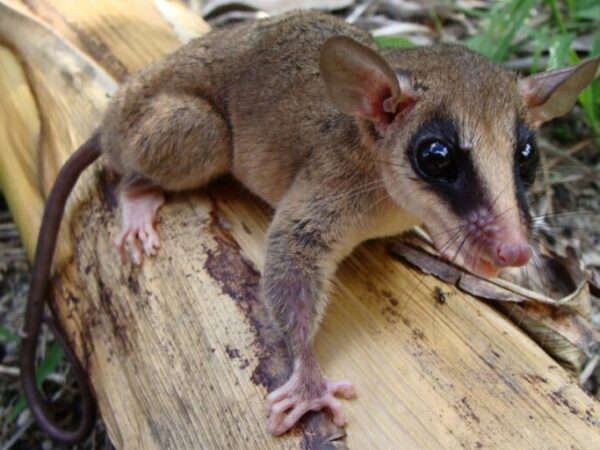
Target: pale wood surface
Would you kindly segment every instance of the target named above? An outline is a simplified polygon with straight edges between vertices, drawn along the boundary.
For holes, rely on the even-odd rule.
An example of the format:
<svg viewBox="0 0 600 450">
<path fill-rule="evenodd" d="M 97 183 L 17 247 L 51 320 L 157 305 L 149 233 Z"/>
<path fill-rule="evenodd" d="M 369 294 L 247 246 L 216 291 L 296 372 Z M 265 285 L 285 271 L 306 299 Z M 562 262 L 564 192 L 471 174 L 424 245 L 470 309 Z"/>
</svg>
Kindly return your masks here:
<svg viewBox="0 0 600 450">
<path fill-rule="evenodd" d="M 600 441 L 599 409 L 566 372 L 509 321 L 488 306 L 393 260 L 379 243 L 364 244 L 341 267 L 328 314 L 316 339 L 317 354 L 327 376 L 354 380 L 359 392 L 358 400 L 345 403 L 349 418 L 346 437 L 319 414 L 284 438 L 274 439 L 265 431 L 264 394 L 286 377 L 285 351 L 275 336 L 258 297 L 259 269 L 264 258 L 263 243 L 270 212 L 233 183 L 224 180 L 205 192 L 172 196 L 162 211 L 159 229 L 164 242 L 158 257 L 139 268 L 119 265 L 112 243 L 117 229 L 114 178 L 97 163 L 82 179 L 71 200 L 57 265 L 57 295 L 53 306 L 89 374 L 111 438 L 117 448 L 314 448 L 328 441 L 355 449 L 436 448 L 598 448 Z M 91 133 L 116 83 L 129 72 L 179 45 L 179 41 L 205 29 L 202 20 L 182 12 L 177 1 L 30 1 L 1 0 L 0 9 L 0 131 L 0 183 L 31 255 L 44 197 L 61 162 Z M 445 304 L 437 304 L 433 294 L 435 285 L 452 292 Z"/>
</svg>

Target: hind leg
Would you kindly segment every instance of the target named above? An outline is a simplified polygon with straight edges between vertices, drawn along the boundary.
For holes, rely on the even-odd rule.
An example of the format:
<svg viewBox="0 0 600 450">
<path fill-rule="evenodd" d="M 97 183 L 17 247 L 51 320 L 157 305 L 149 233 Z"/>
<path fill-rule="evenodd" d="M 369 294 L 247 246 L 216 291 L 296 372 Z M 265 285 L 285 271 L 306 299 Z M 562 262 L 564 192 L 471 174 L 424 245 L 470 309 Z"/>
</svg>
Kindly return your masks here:
<svg viewBox="0 0 600 450">
<path fill-rule="evenodd" d="M 169 94 L 149 99 L 143 115 L 134 126 L 129 128 L 122 142 L 120 154 L 115 155 L 124 172 L 129 173 L 120 196 L 123 227 L 116 244 L 123 261 L 128 250 L 135 263 L 141 264 L 142 255 L 153 256 L 161 244 L 154 226 L 158 210 L 164 202 L 164 191 L 180 191 L 201 188 L 213 179 L 228 172 L 231 166 L 232 153 L 229 130 L 225 122 L 209 103 L 198 97 Z"/>
<path fill-rule="evenodd" d="M 159 208 L 164 204 L 165 198 L 163 190 L 144 179 L 138 178 L 133 178 L 126 181 L 119 198 L 122 215 L 122 227 L 119 236 L 115 242 L 122 263 L 126 262 L 128 252 L 134 263 L 140 265 L 144 255 L 149 256 L 154 256 L 160 246 L 160 240 L 155 228 Z"/>
</svg>

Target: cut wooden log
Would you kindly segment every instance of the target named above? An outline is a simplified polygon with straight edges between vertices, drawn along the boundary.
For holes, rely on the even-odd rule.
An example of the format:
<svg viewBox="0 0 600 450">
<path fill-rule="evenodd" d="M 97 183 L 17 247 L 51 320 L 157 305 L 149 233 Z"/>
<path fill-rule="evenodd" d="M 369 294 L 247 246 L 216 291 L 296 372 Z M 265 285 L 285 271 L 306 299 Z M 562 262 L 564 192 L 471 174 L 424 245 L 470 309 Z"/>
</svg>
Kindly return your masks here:
<svg viewBox="0 0 600 450">
<path fill-rule="evenodd" d="M 271 211 L 228 179 L 202 192 L 171 196 L 160 214 L 159 231 L 164 241 L 159 255 L 140 267 L 120 266 L 112 244 L 117 228 L 115 178 L 98 163 L 84 175 L 70 201 L 56 261 L 55 294 L 52 306 L 88 374 L 111 439 L 117 448 L 355 448 L 597 448 L 600 441 L 599 408 L 556 363 L 514 325 L 490 307 L 393 260 L 379 242 L 361 246 L 340 268 L 331 305 L 315 342 L 319 360 L 327 376 L 354 380 L 359 392 L 358 399 L 345 404 L 350 420 L 345 431 L 332 425 L 327 414 L 314 414 L 283 438 L 270 437 L 265 427 L 264 395 L 284 380 L 290 367 L 285 348 L 277 336 L 258 295 L 264 238 Z M 77 2 L 33 0 L 0 0 L 0 109 L 0 183 L 30 255 L 34 247 L 44 197 L 62 161 L 91 134 L 111 93 L 126 74 L 178 46 L 180 41 L 206 28 L 201 19 L 185 14 L 177 1 L 155 0 Z M 445 304 L 436 303 L 435 287 L 450 293 Z"/>
</svg>

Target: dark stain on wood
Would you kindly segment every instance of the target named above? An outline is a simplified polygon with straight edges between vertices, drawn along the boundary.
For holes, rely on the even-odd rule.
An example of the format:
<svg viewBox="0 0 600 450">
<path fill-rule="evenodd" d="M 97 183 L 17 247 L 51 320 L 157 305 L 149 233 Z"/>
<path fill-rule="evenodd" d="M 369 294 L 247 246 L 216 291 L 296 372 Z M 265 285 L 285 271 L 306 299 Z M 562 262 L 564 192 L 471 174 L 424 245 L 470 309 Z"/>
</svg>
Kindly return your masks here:
<svg viewBox="0 0 600 450">
<path fill-rule="evenodd" d="M 347 450 L 348 448 L 344 439 L 346 435 L 344 428 L 338 427 L 329 420 L 323 420 L 323 414 L 311 412 L 304 417 L 303 422 L 306 424 L 304 430 L 304 449 L 309 450 Z"/>
<path fill-rule="evenodd" d="M 270 391 L 283 384 L 289 374 L 291 363 L 287 349 L 274 326 L 264 305 L 260 298 L 260 273 L 252 263 L 242 255 L 240 247 L 225 228 L 219 218 L 216 203 L 213 199 L 209 228 L 214 238 L 216 245 L 216 249 L 206 249 L 207 257 L 204 267 L 208 274 L 220 284 L 222 291 L 236 301 L 236 305 L 241 309 L 254 331 L 257 356 L 259 362 L 251 377 L 253 384 L 262 385 Z"/>
<path fill-rule="evenodd" d="M 66 298 L 67 298 L 67 302 L 77 305 L 79 304 L 81 300 L 73 294 L 69 293 Z"/>
<path fill-rule="evenodd" d="M 423 331 L 417 328 L 416 328 L 412 330 L 412 335 L 414 339 L 419 340 L 425 340 L 425 335 Z"/>
<path fill-rule="evenodd" d="M 395 297 L 391 291 L 385 289 L 380 291 L 383 296 L 389 303 L 391 307 L 397 307 L 399 304 L 399 302 Z"/>
<path fill-rule="evenodd" d="M 521 395 L 523 388 L 515 378 L 509 373 L 501 369 L 499 370 L 495 363 L 494 358 L 490 358 L 488 353 L 488 355 L 478 355 L 483 363 L 496 375 L 497 375 L 502 382 L 512 391 L 516 394 Z M 493 352 L 491 353 L 495 356 L 498 354 Z"/>
<path fill-rule="evenodd" d="M 595 410 L 586 409 L 584 415 L 584 417 L 585 421 L 591 425 L 596 426 L 600 426 L 600 417 Z"/>
<path fill-rule="evenodd" d="M 108 45 L 95 33 L 93 27 L 82 28 L 75 23 L 70 21 L 56 8 L 52 4 L 52 2 L 34 2 L 27 0 L 23 0 L 29 10 L 45 20 L 49 24 L 54 27 L 60 29 L 59 21 L 76 35 L 77 39 L 76 43 L 81 50 L 86 53 L 114 77 L 120 81 L 124 79 L 128 73 L 127 67 L 119 60 L 115 56 Z"/>
<path fill-rule="evenodd" d="M 49 306 L 55 319 L 53 322 L 59 333 L 61 333 L 70 350 L 76 355 L 84 372 L 88 377 L 88 384 L 94 396 L 96 395 L 92 384 L 89 379 L 89 373 L 91 361 L 91 357 L 93 353 L 93 340 L 91 336 L 92 327 L 96 326 L 99 322 L 97 318 L 94 314 L 90 314 L 87 302 L 83 302 L 65 287 L 59 276 L 54 275 L 51 284 L 54 287 L 50 290 L 49 301 Z M 60 308 L 54 299 L 72 299 L 70 303 L 70 309 L 84 309 L 79 315 L 83 320 L 84 325 L 78 329 L 78 336 L 66 332 L 65 323 L 58 320 Z M 71 320 L 74 311 L 69 310 L 67 314 L 67 320 Z M 79 351 L 74 351 L 79 348 Z"/>
<path fill-rule="evenodd" d="M 230 359 L 236 359 L 241 357 L 239 350 L 235 348 L 233 348 L 229 345 L 226 345 L 225 350 Z"/>
<path fill-rule="evenodd" d="M 576 408 L 565 398 L 561 389 L 559 389 L 549 393 L 549 397 L 554 403 L 558 405 L 562 405 L 568 409 L 571 414 L 575 415 L 579 415 L 579 410 Z"/>
<path fill-rule="evenodd" d="M 243 359 L 242 359 L 240 364 L 239 367 L 242 370 L 246 369 L 250 364 L 249 360 L 245 358 Z"/>
<path fill-rule="evenodd" d="M 385 307 L 381 309 L 381 313 L 384 317 L 385 319 L 388 323 L 393 325 L 397 323 L 401 320 L 401 314 L 399 314 L 395 307 L 389 306 L 385 306 Z"/>
<path fill-rule="evenodd" d="M 181 415 L 183 417 L 189 422 L 191 422 L 196 419 L 197 419 L 193 413 L 194 409 L 187 399 L 183 398 L 174 388 L 171 392 L 171 396 L 176 402 Z"/>
<path fill-rule="evenodd" d="M 546 384 L 548 383 L 548 379 L 539 375 L 531 373 L 523 373 L 522 376 L 525 380 L 531 384 L 536 384 L 541 383 Z"/>
<path fill-rule="evenodd" d="M 220 221 L 217 203 L 212 196 L 213 206 L 211 210 L 209 228 L 216 244 L 215 249 L 206 249 L 207 257 L 204 268 L 208 274 L 220 284 L 222 291 L 233 299 L 241 310 L 253 329 L 255 337 L 254 346 L 258 363 L 251 375 L 251 380 L 254 384 L 264 386 L 269 392 L 283 384 L 289 376 L 291 369 L 291 359 L 288 350 L 263 303 L 260 294 L 260 273 L 251 261 L 245 258 L 240 247 Z M 303 429 L 304 445 L 306 449 L 334 449 L 347 448 L 343 440 L 345 433 L 342 429 L 333 424 L 328 414 L 319 413 L 310 413 L 303 418 L 300 425 Z M 227 353 L 231 357 L 236 353 L 232 351 Z"/>
<path fill-rule="evenodd" d="M 126 353 L 130 352 L 133 348 L 129 333 L 130 326 L 131 322 L 126 318 L 123 311 L 116 308 L 113 302 L 112 293 L 98 275 L 98 290 L 100 302 L 100 307 L 103 311 L 104 315 L 110 322 L 113 334 L 123 349 Z"/>
<path fill-rule="evenodd" d="M 471 420 L 479 424 L 481 419 L 474 413 L 466 396 L 463 396 L 460 401 L 460 405 L 456 407 L 457 411 L 465 420 Z"/>
<path fill-rule="evenodd" d="M 135 277 L 130 274 L 129 274 L 127 278 L 127 285 L 129 289 L 133 294 L 138 295 L 140 292 L 140 288 L 138 280 L 136 275 Z"/>
</svg>

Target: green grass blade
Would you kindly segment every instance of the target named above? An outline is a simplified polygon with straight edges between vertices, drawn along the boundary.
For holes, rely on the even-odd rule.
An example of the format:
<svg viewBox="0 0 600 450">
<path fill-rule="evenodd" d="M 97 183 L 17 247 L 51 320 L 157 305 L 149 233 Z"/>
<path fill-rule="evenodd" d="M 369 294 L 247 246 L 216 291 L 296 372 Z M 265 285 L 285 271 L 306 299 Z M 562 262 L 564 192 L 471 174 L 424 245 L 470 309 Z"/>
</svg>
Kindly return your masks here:
<svg viewBox="0 0 600 450">
<path fill-rule="evenodd" d="M 521 30 L 525 22 L 529 16 L 532 8 L 537 0 L 511 0 L 507 2 L 499 2 L 487 15 L 488 23 L 480 35 L 475 36 L 468 40 L 467 44 L 470 48 L 483 54 L 497 62 L 503 61 L 510 52 L 511 45 L 518 31 Z"/>
<path fill-rule="evenodd" d="M 593 81 L 591 85 L 582 92 L 579 97 L 579 100 L 582 105 L 587 121 L 591 128 L 597 148 L 600 150 L 600 76 Z M 590 56 L 600 54 L 600 32 L 597 32 L 593 43 Z"/>
<path fill-rule="evenodd" d="M 558 68 L 566 65 L 570 62 L 571 54 L 571 46 L 574 39 L 574 35 L 566 33 L 568 34 L 560 34 L 553 37 L 549 46 L 549 52 L 548 69 Z"/>
<path fill-rule="evenodd" d="M 377 43 L 380 47 L 387 48 L 409 48 L 417 46 L 407 37 L 400 35 L 391 35 L 387 36 L 375 36 L 374 38 Z"/>
<path fill-rule="evenodd" d="M 16 341 L 19 339 L 18 338 L 11 330 L 4 326 L 0 326 L 0 340 L 9 341 Z"/>
<path fill-rule="evenodd" d="M 39 365 L 36 371 L 36 381 L 39 387 L 43 381 L 50 373 L 54 372 L 64 357 L 64 353 L 59 344 L 55 342 L 50 345 L 43 360 Z M 18 415 L 26 408 L 26 402 L 23 394 L 19 396 L 9 415 L 9 420 L 15 420 Z"/>
</svg>

